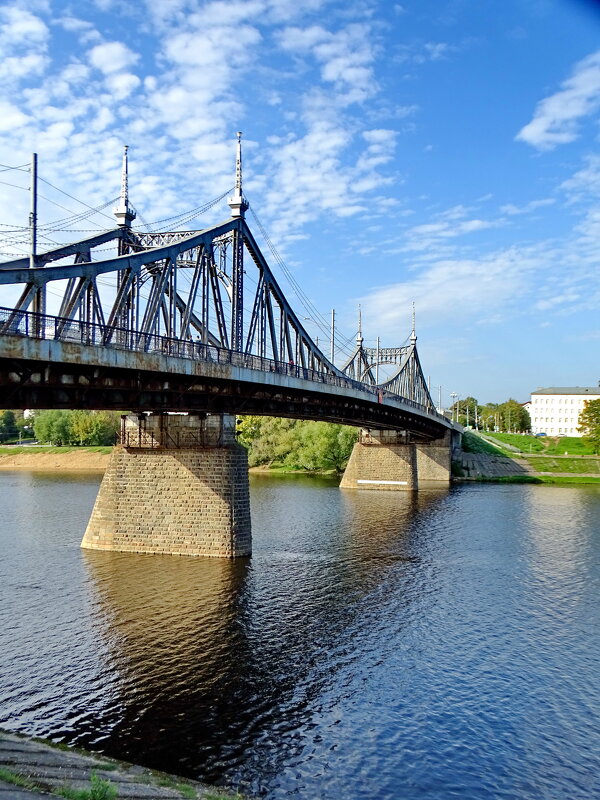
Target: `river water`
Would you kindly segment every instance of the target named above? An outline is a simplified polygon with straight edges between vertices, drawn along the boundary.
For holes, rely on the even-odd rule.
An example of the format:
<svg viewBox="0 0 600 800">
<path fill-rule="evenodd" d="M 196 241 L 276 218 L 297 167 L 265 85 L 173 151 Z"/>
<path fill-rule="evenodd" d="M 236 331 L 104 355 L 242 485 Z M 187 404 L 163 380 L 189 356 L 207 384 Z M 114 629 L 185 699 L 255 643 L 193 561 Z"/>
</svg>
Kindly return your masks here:
<svg viewBox="0 0 600 800">
<path fill-rule="evenodd" d="M 270 798 L 491 800 L 501 798 L 589 800 L 600 797 L 600 489 L 517 485 L 460 485 L 449 490 L 414 494 L 340 491 L 334 482 L 313 478 L 252 476 L 254 556 L 241 562 L 81 551 L 79 545 L 101 477 L 0 472 L 0 726 L 98 750 L 125 759 Z"/>
</svg>

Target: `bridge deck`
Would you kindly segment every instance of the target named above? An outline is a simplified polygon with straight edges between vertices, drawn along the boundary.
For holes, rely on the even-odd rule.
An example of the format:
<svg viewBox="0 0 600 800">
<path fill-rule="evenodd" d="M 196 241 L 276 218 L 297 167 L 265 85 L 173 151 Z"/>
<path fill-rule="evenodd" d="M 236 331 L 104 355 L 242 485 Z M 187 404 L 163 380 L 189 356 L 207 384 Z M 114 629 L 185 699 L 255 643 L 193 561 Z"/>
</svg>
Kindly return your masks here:
<svg viewBox="0 0 600 800">
<path fill-rule="evenodd" d="M 215 413 L 260 414 L 332 421 L 375 428 L 406 429 L 423 438 L 438 438 L 452 425 L 444 417 L 426 410 L 414 402 L 340 376 L 195 342 L 156 336 L 140 336 L 130 331 L 113 330 L 110 342 L 102 343 L 107 334 L 99 326 L 71 321 L 65 327 L 57 317 L 45 317 L 43 326 L 32 327 L 30 319 L 26 331 L 0 334 L 0 408 L 87 408 L 124 410 L 203 411 Z"/>
</svg>

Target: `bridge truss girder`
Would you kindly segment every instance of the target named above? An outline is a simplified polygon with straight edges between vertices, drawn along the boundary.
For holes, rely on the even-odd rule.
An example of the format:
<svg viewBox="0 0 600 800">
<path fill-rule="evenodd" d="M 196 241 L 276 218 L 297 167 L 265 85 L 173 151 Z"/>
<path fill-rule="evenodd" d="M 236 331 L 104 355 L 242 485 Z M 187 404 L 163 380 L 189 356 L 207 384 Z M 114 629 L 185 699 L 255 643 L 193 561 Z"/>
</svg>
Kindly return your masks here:
<svg viewBox="0 0 600 800">
<path fill-rule="evenodd" d="M 362 338 L 358 339 L 356 350 L 342 368 L 343 373 L 350 378 L 378 388 L 382 392 L 409 398 L 431 411 L 436 410 L 422 370 L 414 337 L 409 344 L 395 347 L 383 348 L 363 347 Z M 392 377 L 383 382 L 377 382 L 375 377 L 378 366 L 393 365 L 397 367 Z"/>
<path fill-rule="evenodd" d="M 204 411 L 274 415 L 329 420 L 374 427 L 406 428 L 424 437 L 437 437 L 447 424 L 434 410 L 414 346 L 378 349 L 379 363 L 394 363 L 399 367 L 392 379 L 377 387 L 373 373 L 374 349 L 360 347 L 341 371 L 316 346 L 289 304 L 242 215 L 204 230 L 140 234 L 124 226 L 41 254 L 32 270 L 26 258 L 0 264 L 0 286 L 22 286 L 20 297 L 11 309 L 0 309 L 0 407 L 61 408 L 100 408 Z M 152 367 L 157 349 L 185 359 L 209 359 L 213 349 L 220 364 L 261 363 L 250 368 L 271 372 L 270 378 L 257 372 L 255 391 L 240 390 L 235 381 L 218 377 L 200 384 L 182 373 L 177 379 L 165 377 L 162 366 Z M 13 346 L 24 337 L 54 340 L 57 346 L 80 348 L 75 361 L 83 360 L 80 369 L 51 362 L 30 365 L 27 348 L 17 357 Z M 93 346 L 98 365 L 105 355 L 115 369 L 109 376 L 105 365 L 99 377 L 84 366 Z M 343 388 L 348 396 L 327 398 L 310 384 L 315 381 Z M 56 316 L 34 313 L 45 307 L 46 296 L 58 296 Z M 112 242 L 116 255 L 95 261 L 100 246 Z M 137 368 L 122 368 L 125 350 Z M 288 387 L 289 377 L 302 380 L 304 388 Z M 38 361 L 48 358 L 41 349 Z"/>
<path fill-rule="evenodd" d="M 45 266 L 30 270 L 23 259 L 0 265 L 0 284 L 22 283 L 24 288 L 11 316 L 0 328 L 0 333 L 8 333 L 17 327 L 22 313 L 31 309 L 35 297 L 49 286 L 60 287 L 61 296 L 58 314 L 66 322 L 56 330 L 58 339 L 71 321 L 101 326 L 105 344 L 110 344 L 114 336 L 132 332 L 142 341 L 156 333 L 177 339 L 197 337 L 199 341 L 237 352 L 248 353 L 332 374 L 341 374 L 314 343 L 285 297 L 244 219 L 235 218 L 203 231 L 142 234 L 120 229 L 48 252 L 39 259 Z M 92 249 L 111 240 L 117 240 L 119 256 L 99 261 L 91 261 Z M 54 262 L 75 254 L 75 264 L 55 266 Z M 249 258 L 255 267 L 250 276 L 244 265 Z M 111 291 L 102 287 L 111 276 L 113 280 Z"/>
</svg>

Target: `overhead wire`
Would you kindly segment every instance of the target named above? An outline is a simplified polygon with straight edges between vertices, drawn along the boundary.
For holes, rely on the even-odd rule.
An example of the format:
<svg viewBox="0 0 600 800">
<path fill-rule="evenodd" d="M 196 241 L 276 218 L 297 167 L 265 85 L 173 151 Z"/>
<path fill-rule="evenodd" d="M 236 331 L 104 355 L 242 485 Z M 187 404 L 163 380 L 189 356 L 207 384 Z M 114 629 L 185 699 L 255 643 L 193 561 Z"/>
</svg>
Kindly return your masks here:
<svg viewBox="0 0 600 800">
<path fill-rule="evenodd" d="M 55 220 L 37 228 L 39 237 L 52 244 L 59 245 L 47 233 L 66 232 L 95 232 L 93 231 L 71 230 L 67 227 L 97 214 L 105 217 L 114 224 L 113 218 L 103 213 L 104 209 L 118 200 L 118 196 L 97 207 L 92 206 L 58 187 L 40 175 L 39 180 L 83 206 L 88 210 L 79 214 L 43 195 L 39 195 L 43 199 L 68 212 L 70 216 Z M 304 291 L 279 253 L 266 230 L 251 206 L 250 211 L 261 233 L 275 260 L 313 323 L 329 339 L 331 332 L 328 321 Z M 230 188 L 215 199 L 193 209 L 173 216 L 149 223 L 145 221 L 140 212 L 134 209 L 141 222 L 141 227 L 152 233 L 151 228 L 171 223 L 185 225 L 208 211 L 224 199 L 233 190 Z M 14 227 L 1 232 L 8 245 L 17 250 L 16 244 L 25 244 L 28 240 L 21 237 L 30 229 Z M 336 345 L 336 354 L 348 355 L 348 351 L 354 351 L 353 339 L 338 334 Z M 0 171 L 16 170 L 29 171 L 27 165 L 12 167 L 0 164 Z M 1 181 L 0 183 L 27 191 L 27 188 Z M 191 281 L 188 276 L 182 273 L 186 283 L 191 289 Z M 115 248 L 103 248 L 102 253 Z M 5 255 L 14 255 L 14 253 L 5 253 Z M 257 281 L 251 281 L 255 286 Z"/>
<path fill-rule="evenodd" d="M 327 320 L 306 294 L 277 250 L 266 230 L 250 205 L 249 209 L 264 239 L 276 261 L 283 271 L 293 290 L 313 322 L 329 339 L 331 335 L 331 329 Z M 342 335 L 340 337 L 341 341 L 336 348 L 336 352 L 348 355 L 354 351 L 354 344 L 353 340 Z"/>
</svg>

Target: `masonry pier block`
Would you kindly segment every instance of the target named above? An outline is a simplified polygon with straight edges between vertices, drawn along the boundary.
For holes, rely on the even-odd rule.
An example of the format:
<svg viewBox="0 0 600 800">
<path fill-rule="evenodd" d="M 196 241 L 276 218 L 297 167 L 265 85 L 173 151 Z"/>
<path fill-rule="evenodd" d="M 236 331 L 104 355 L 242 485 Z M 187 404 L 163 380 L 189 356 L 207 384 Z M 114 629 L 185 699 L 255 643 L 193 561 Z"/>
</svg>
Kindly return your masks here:
<svg viewBox="0 0 600 800">
<path fill-rule="evenodd" d="M 355 445 L 340 484 L 340 488 L 365 489 L 390 491 L 415 490 L 422 488 L 449 485 L 451 453 L 449 436 L 430 442 L 409 442 L 406 432 L 387 430 L 374 431 L 362 430 L 358 441 Z"/>
<path fill-rule="evenodd" d="M 406 436 L 402 432 L 392 431 L 370 431 L 362 430 L 359 439 L 354 446 L 352 453 L 340 484 L 340 488 L 364 489 L 393 491 L 414 490 L 418 489 L 417 458 L 415 445 L 407 442 Z"/>
<path fill-rule="evenodd" d="M 417 464 L 419 487 L 423 488 L 449 485 L 451 478 L 451 433 L 449 432 L 441 439 L 436 439 L 429 442 L 420 442 L 416 444 Z"/>
<path fill-rule="evenodd" d="M 235 440 L 235 417 L 224 415 L 205 417 L 182 415 L 158 414 L 123 417 L 119 443 L 114 449 L 81 545 L 86 548 L 125 552 L 224 557 L 232 558 L 251 555 L 251 535 L 247 453 Z"/>
</svg>

